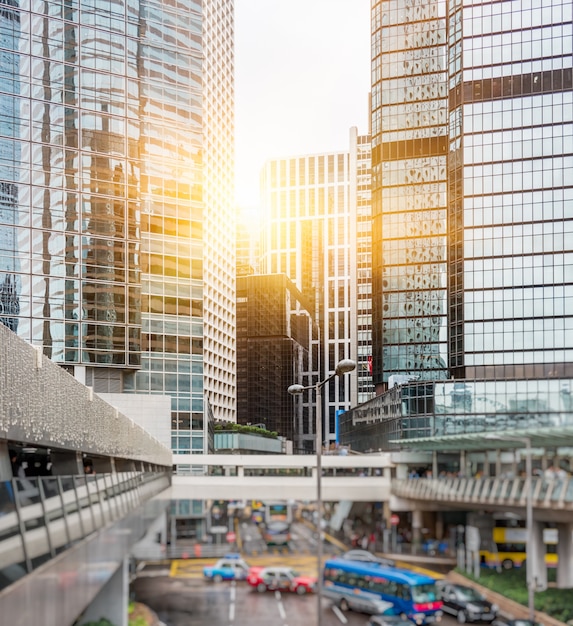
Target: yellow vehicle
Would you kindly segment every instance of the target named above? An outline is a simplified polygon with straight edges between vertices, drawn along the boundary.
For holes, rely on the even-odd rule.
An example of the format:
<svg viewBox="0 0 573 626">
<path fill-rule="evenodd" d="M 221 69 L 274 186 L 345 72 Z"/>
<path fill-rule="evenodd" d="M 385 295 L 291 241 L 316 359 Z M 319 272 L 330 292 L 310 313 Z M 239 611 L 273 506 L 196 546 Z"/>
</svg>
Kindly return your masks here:
<svg viewBox="0 0 573 626">
<path fill-rule="evenodd" d="M 480 550 L 480 557 L 482 566 L 492 568 L 509 570 L 515 567 L 522 567 L 526 559 L 527 528 L 513 526 L 509 527 L 495 526 L 493 530 L 491 539 L 483 541 Z M 546 550 L 545 562 L 548 567 L 557 567 L 557 528 L 546 528 L 543 533 Z"/>
</svg>

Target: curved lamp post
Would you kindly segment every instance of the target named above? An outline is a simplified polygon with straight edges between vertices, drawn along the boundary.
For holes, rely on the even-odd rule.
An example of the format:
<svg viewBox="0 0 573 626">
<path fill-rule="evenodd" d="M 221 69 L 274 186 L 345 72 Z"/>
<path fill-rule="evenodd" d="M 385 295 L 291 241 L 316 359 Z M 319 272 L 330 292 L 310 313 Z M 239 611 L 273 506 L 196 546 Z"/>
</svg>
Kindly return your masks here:
<svg viewBox="0 0 573 626">
<path fill-rule="evenodd" d="M 305 386 L 299 384 L 295 384 L 288 387 L 288 392 L 292 395 L 299 395 L 306 391 L 314 389 L 316 400 L 316 444 L 317 498 L 317 514 L 318 531 L 317 554 L 318 571 L 317 582 L 318 617 L 317 626 L 321 626 L 322 622 L 321 604 L 322 596 L 322 584 L 321 573 L 323 548 L 322 541 L 322 491 L 321 487 L 322 467 L 321 463 L 322 447 L 322 399 L 321 395 L 322 389 L 328 382 L 337 376 L 341 376 L 352 371 L 356 368 L 356 362 L 350 359 L 343 359 L 337 365 L 333 374 L 313 385 Z"/>
</svg>

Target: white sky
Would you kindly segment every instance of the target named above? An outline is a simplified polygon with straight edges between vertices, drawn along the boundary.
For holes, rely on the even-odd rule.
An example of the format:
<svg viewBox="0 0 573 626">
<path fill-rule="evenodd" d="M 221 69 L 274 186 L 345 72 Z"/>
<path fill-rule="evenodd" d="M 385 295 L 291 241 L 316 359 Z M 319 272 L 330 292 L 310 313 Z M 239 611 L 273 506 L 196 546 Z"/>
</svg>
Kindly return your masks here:
<svg viewBox="0 0 573 626">
<path fill-rule="evenodd" d="M 236 201 L 239 208 L 251 210 L 259 208 L 259 172 L 267 159 L 348 149 L 349 128 L 356 125 L 360 134 L 368 131 L 368 94 L 370 87 L 370 0 L 235 0 L 235 127 L 236 149 Z"/>
</svg>

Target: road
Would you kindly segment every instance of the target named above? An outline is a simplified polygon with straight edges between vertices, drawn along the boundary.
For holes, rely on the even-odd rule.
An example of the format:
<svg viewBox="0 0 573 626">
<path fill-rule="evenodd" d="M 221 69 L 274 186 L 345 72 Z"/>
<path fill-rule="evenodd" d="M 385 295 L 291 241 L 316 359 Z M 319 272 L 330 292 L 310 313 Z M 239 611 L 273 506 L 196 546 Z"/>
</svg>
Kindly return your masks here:
<svg viewBox="0 0 573 626">
<path fill-rule="evenodd" d="M 258 593 L 244 581 L 225 581 L 218 583 L 203 580 L 202 570 L 204 565 L 214 563 L 217 558 L 175 560 L 158 566 L 143 566 L 131 588 L 133 599 L 143 602 L 152 608 L 167 626 L 312 626 L 317 623 L 318 602 L 316 595 L 299 596 L 295 594 L 275 592 Z M 293 523 L 292 533 L 293 539 L 289 547 L 267 548 L 256 526 L 246 523 L 240 526 L 243 556 L 250 566 L 289 565 L 302 574 L 317 575 L 316 547 L 316 532 L 304 524 Z M 322 602 L 322 626 L 365 626 L 369 620 L 367 615 L 351 612 L 343 613 L 325 598 Z M 439 626 L 452 626 L 458 622 L 446 615 Z M 337 552 L 336 548 L 325 542 L 324 551 L 326 555 Z"/>
<path fill-rule="evenodd" d="M 197 578 L 179 578 L 167 576 L 138 578 L 131 587 L 136 600 L 144 602 L 153 609 L 167 626 L 311 626 L 317 623 L 317 599 L 315 595 L 302 596 L 277 592 L 258 593 L 245 582 L 224 582 L 218 583 L 206 582 Z M 368 619 L 367 615 L 351 612 L 342 613 L 339 609 L 333 607 L 331 602 L 325 599 L 322 603 L 322 626 L 366 626 Z M 445 616 L 439 626 L 453 626 L 458 623 L 453 617 Z"/>
</svg>

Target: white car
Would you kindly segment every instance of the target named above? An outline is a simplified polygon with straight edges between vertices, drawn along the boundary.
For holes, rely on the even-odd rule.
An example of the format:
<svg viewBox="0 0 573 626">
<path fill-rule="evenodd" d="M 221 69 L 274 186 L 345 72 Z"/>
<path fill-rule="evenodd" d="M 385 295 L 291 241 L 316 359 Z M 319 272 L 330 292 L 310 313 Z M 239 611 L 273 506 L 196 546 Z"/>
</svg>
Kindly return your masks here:
<svg viewBox="0 0 573 626">
<path fill-rule="evenodd" d="M 245 561 L 240 558 L 221 558 L 215 565 L 209 566 L 205 566 L 203 569 L 203 575 L 206 580 L 212 580 L 216 582 L 219 582 L 223 580 L 244 580 L 247 578 L 249 567 Z"/>
</svg>

